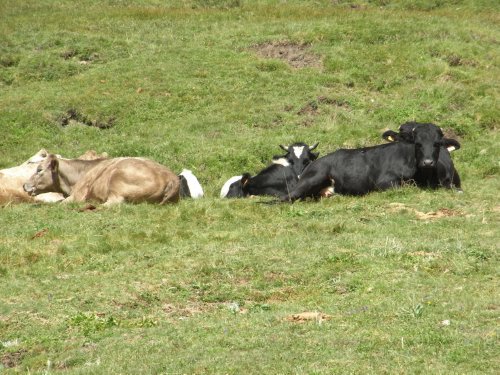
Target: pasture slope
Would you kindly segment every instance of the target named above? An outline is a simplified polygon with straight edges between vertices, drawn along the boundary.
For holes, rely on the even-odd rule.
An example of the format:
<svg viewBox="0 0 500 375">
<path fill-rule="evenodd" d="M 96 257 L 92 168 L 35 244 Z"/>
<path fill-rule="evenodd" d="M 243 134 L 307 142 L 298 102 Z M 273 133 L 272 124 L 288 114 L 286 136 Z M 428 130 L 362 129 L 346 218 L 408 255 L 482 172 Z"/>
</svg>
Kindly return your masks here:
<svg viewBox="0 0 500 375">
<path fill-rule="evenodd" d="M 206 198 L 164 207 L 144 204 L 92 210 L 80 205 L 7 204 L 0 211 L 0 373 L 140 374 L 242 374 L 422 373 L 493 374 L 499 370 L 498 320 L 499 166 L 499 2 L 491 0 L 344 1 L 314 0 L 1 0 L 0 5 L 0 169 L 18 164 L 43 147 L 71 158 L 91 148 L 115 156 L 146 156 L 180 172 L 184 167 L 193 170 L 205 188 Z M 281 150 L 277 146 L 295 141 L 318 142 L 322 155 L 337 148 L 378 144 L 383 131 L 409 120 L 436 122 L 463 145 L 452 155 L 462 178 L 464 193 L 420 190 L 412 186 L 361 197 L 343 197 L 278 205 L 264 204 L 270 199 L 220 200 L 217 193 L 226 179 L 243 171 L 256 172 Z M 305 311 L 326 314 L 306 321 L 292 316 Z"/>
</svg>

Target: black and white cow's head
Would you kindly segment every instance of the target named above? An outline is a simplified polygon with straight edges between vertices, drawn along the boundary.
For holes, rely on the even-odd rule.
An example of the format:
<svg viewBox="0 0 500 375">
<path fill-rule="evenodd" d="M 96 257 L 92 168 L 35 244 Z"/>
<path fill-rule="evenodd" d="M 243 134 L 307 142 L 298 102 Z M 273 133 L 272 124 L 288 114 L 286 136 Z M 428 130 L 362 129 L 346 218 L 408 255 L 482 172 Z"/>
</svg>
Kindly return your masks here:
<svg viewBox="0 0 500 375">
<path fill-rule="evenodd" d="M 437 164 L 441 147 L 446 148 L 449 152 L 460 148 L 459 142 L 453 139 L 444 138 L 442 130 L 436 125 L 429 123 L 408 122 L 400 126 L 399 133 L 390 130 L 383 133 L 383 138 L 391 142 L 397 141 L 415 144 L 415 155 L 418 168 L 435 168 Z"/>
<path fill-rule="evenodd" d="M 242 198 L 248 195 L 244 191 L 245 186 L 251 178 L 251 175 L 248 173 L 244 173 L 246 174 L 231 177 L 223 186 L 220 193 L 220 198 Z"/>
<path fill-rule="evenodd" d="M 308 145 L 302 142 L 297 142 L 288 146 L 280 145 L 280 147 L 287 153 L 282 156 L 275 156 L 273 159 L 273 163 L 291 167 L 298 177 L 302 172 L 310 163 L 318 158 L 319 153 L 311 152 L 318 146 L 318 142 L 311 146 Z"/>
<path fill-rule="evenodd" d="M 269 181 L 277 180 L 282 180 L 286 177 L 283 172 L 276 173 L 280 167 L 289 168 L 291 174 L 298 178 L 307 165 L 316 160 L 319 154 L 312 152 L 318 145 L 318 143 L 311 146 L 301 142 L 297 142 L 289 146 L 280 145 L 281 148 L 286 151 L 286 155 L 274 156 L 272 162 L 273 164 L 261 171 L 258 175 L 253 177 L 248 173 L 238 176 L 231 177 L 222 187 L 220 195 L 221 198 L 238 198 L 250 195 L 247 186 L 252 178 L 263 178 Z M 253 190 L 257 189 L 254 185 Z"/>
</svg>

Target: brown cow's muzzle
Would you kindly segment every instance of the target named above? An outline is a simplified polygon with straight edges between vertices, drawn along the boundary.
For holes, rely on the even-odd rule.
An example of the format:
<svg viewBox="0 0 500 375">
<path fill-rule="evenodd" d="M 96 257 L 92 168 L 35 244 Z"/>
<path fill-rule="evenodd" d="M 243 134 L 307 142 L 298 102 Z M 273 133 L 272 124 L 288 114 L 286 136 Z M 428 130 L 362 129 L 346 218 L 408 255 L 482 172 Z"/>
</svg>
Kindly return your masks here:
<svg viewBox="0 0 500 375">
<path fill-rule="evenodd" d="M 23 186 L 24 191 L 31 195 L 34 195 L 35 187 L 29 183 L 24 183 Z"/>
</svg>

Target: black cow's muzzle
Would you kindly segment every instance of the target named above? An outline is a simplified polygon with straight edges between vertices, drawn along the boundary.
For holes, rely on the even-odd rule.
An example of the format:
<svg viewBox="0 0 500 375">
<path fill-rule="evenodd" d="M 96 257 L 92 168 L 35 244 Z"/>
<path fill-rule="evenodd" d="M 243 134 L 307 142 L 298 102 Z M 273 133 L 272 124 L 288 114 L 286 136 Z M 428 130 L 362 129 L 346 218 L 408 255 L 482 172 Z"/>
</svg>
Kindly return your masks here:
<svg viewBox="0 0 500 375">
<path fill-rule="evenodd" d="M 420 164 L 421 167 L 426 168 L 433 168 L 435 166 L 435 162 L 431 159 L 424 159 Z"/>
</svg>

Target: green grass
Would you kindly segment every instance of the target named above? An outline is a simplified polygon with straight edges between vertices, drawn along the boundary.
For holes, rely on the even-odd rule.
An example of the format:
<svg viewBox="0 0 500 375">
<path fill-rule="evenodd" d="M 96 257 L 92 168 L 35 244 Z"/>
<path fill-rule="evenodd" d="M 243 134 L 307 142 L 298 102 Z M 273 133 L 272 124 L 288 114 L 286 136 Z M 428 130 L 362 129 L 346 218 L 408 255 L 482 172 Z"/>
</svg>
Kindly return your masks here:
<svg viewBox="0 0 500 375">
<path fill-rule="evenodd" d="M 493 1 L 274 1 L 270 0 L 182 1 L 6 1 L 0 2 L 0 169 L 19 164 L 43 147 L 67 157 L 77 157 L 89 148 L 115 156 L 146 156 L 177 170 L 190 167 L 204 186 L 206 197 L 199 201 L 184 200 L 173 206 L 129 205 L 80 213 L 78 205 L 9 205 L 0 209 L 0 372 L 5 373 L 243 373 L 495 373 L 498 364 L 499 123 L 498 5 Z M 339 148 L 378 144 L 383 130 L 410 120 L 435 122 L 458 137 L 463 147 L 452 154 L 463 181 L 464 194 L 407 187 L 360 197 L 342 197 L 284 205 L 267 205 L 268 199 L 219 200 L 220 187 L 231 175 L 261 170 L 279 150 L 278 145 L 296 141 L 319 142 L 322 155 Z M 259 57 L 251 47 L 278 40 L 310 45 L 310 52 L 321 59 L 322 67 L 292 68 L 284 61 Z M 61 118 L 72 108 L 93 123 L 115 119 L 108 130 L 79 124 L 61 125 Z M 319 311 L 331 315 L 330 320 L 297 324 L 284 318 L 305 311 Z M 449 216 L 428 221 L 419 220 L 415 212 L 435 212 L 445 209 Z"/>
</svg>

